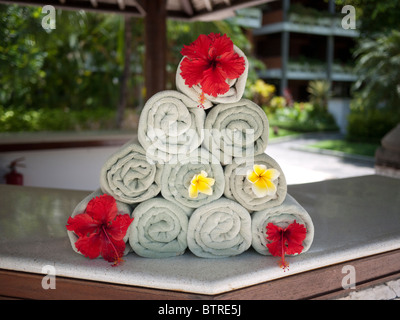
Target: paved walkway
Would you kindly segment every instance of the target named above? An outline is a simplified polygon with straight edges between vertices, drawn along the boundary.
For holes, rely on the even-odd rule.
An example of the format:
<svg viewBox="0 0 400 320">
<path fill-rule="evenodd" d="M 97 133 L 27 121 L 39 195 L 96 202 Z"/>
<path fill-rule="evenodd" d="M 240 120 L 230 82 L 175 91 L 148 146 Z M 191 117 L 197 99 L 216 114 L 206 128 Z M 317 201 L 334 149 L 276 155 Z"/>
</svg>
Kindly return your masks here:
<svg viewBox="0 0 400 320">
<path fill-rule="evenodd" d="M 305 146 L 312 144 L 318 141 L 329 139 L 334 139 L 340 137 L 336 134 L 315 134 L 311 135 L 305 135 L 296 139 L 280 140 L 276 139 L 271 141 L 266 149 L 266 153 L 276 160 L 281 167 L 285 175 L 288 184 L 296 184 L 321 181 L 329 179 L 333 179 L 375 174 L 373 159 L 358 158 L 318 153 L 318 149 L 313 152 L 305 151 Z"/>
<path fill-rule="evenodd" d="M 400 300 L 400 279 L 389 281 L 388 282 L 378 285 L 361 290 L 355 290 L 346 296 L 337 300 Z"/>
</svg>

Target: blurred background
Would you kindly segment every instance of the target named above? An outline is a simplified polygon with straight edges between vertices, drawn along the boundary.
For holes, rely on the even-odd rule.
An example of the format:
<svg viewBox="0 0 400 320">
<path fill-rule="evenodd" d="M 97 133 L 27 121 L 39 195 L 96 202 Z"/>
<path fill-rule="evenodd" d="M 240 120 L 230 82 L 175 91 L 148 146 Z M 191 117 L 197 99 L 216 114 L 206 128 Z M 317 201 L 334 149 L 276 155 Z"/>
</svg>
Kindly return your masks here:
<svg viewBox="0 0 400 320">
<path fill-rule="evenodd" d="M 264 109 L 270 122 L 270 145 L 268 151 L 281 165 L 290 183 L 302 183 L 355 175 L 379 173 L 399 177 L 400 161 L 399 133 L 400 111 L 400 6 L 399 1 L 289 0 L 240 1 L 230 0 L 164 0 L 144 1 L 124 0 L 0 1 L 0 183 L 9 183 L 6 176 L 15 169 L 23 177 L 23 185 L 92 190 L 97 188 L 99 171 L 106 158 L 125 142 L 135 136 L 140 112 L 147 99 L 158 90 L 175 89 L 176 68 L 182 57 L 179 50 L 202 34 L 213 32 L 227 34 L 247 55 L 250 65 L 245 97 L 254 101 Z"/>
</svg>

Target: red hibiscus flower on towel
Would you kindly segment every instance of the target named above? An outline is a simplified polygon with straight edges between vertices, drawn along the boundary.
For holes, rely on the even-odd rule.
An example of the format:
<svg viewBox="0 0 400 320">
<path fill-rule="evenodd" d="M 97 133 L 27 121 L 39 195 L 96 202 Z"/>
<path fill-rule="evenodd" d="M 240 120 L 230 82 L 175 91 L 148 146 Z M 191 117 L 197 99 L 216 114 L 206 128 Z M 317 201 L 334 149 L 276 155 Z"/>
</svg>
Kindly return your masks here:
<svg viewBox="0 0 400 320">
<path fill-rule="evenodd" d="M 271 242 L 267 243 L 268 251 L 274 256 L 280 256 L 281 258 L 279 264 L 284 270 L 289 267 L 288 263 L 285 260 L 285 254 L 293 255 L 301 253 L 304 248 L 302 244 L 306 236 L 306 229 L 304 225 L 297 223 L 295 219 L 294 222 L 290 224 L 284 229 L 269 222 L 267 226 L 267 240 Z"/>
<path fill-rule="evenodd" d="M 117 205 L 115 199 L 111 196 L 105 194 L 90 200 L 87 206 L 85 212 L 69 218 L 66 226 L 67 230 L 75 232 L 78 238 L 75 244 L 77 250 L 87 257 L 93 259 L 101 255 L 106 261 L 113 262 L 113 266 L 120 264 L 123 261 L 122 258 L 125 248 L 125 243 L 123 239 L 129 226 L 133 220 L 128 214 L 118 214 Z"/>
<path fill-rule="evenodd" d="M 185 56 L 181 64 L 181 75 L 185 80 L 185 84 L 191 87 L 200 83 L 203 93 L 216 97 L 227 92 L 230 87 L 226 81 L 228 79 L 236 79 L 245 71 L 245 60 L 235 52 L 233 42 L 225 34 L 221 36 L 220 34 L 211 33 L 208 35 L 201 35 L 192 43 L 181 50 L 181 54 Z"/>
</svg>

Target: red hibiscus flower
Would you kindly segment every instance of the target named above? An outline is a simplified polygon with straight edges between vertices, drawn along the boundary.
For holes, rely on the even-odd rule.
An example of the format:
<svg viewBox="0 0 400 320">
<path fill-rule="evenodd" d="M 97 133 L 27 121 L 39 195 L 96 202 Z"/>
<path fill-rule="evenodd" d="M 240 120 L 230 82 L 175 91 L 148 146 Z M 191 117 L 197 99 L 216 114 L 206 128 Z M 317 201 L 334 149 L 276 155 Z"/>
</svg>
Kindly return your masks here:
<svg viewBox="0 0 400 320">
<path fill-rule="evenodd" d="M 214 96 L 226 93 L 230 88 L 225 79 L 236 79 L 245 71 L 245 62 L 244 58 L 239 56 L 234 50 L 233 42 L 225 35 L 211 33 L 208 35 L 201 35 L 192 43 L 181 50 L 181 54 L 185 56 L 181 64 L 181 75 L 185 80 L 185 84 L 191 87 L 200 83 L 203 93 Z"/>
<path fill-rule="evenodd" d="M 111 196 L 105 194 L 90 200 L 87 206 L 85 212 L 69 218 L 66 226 L 67 230 L 75 232 L 78 238 L 75 244 L 76 248 L 85 256 L 91 259 L 96 258 L 101 255 L 106 260 L 110 262 L 114 262 L 113 266 L 117 265 L 123 261 L 122 258 L 125 248 L 125 242 L 123 241 L 130 223 L 134 220 L 127 214 L 118 214 L 117 205 L 115 199 Z"/>
<path fill-rule="evenodd" d="M 301 253 L 303 249 L 302 243 L 306 236 L 306 229 L 304 225 L 297 223 L 295 219 L 293 223 L 292 223 L 284 229 L 269 222 L 267 226 L 267 238 L 270 242 L 267 245 L 269 252 L 274 256 L 281 256 L 281 261 L 280 259 L 279 264 L 284 270 L 289 267 L 288 263 L 284 259 L 285 254 L 292 255 Z"/>
</svg>

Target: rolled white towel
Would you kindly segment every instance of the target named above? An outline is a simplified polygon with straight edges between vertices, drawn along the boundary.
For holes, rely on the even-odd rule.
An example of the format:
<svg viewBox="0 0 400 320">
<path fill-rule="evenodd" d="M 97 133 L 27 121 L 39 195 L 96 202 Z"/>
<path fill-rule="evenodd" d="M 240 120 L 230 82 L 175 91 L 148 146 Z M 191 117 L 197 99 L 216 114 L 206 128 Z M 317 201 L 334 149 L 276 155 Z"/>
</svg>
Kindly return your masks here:
<svg viewBox="0 0 400 320">
<path fill-rule="evenodd" d="M 236 79 L 226 79 L 226 81 L 230 87 L 229 91 L 224 94 L 215 97 L 211 95 L 205 94 L 205 100 L 203 103 L 204 109 L 209 109 L 215 104 L 220 104 L 233 103 L 239 101 L 242 97 L 244 93 L 245 88 L 248 75 L 248 71 L 249 65 L 248 60 L 246 56 L 241 49 L 234 45 L 233 47 L 235 52 L 241 57 L 243 57 L 245 62 L 245 69 L 243 73 Z M 181 75 L 181 64 L 185 57 L 183 57 L 178 66 L 176 74 L 176 85 L 178 90 L 186 95 L 196 102 L 196 106 L 199 106 L 200 97 L 202 90 L 201 85 L 195 85 L 190 88 L 185 82 Z"/>
<path fill-rule="evenodd" d="M 189 208 L 196 208 L 220 198 L 224 192 L 225 182 L 223 169 L 218 159 L 215 157 L 204 148 L 199 148 L 192 152 L 187 157 L 182 157 L 178 163 L 174 164 L 168 164 L 164 165 L 162 177 L 161 192 L 162 196 L 166 199 L 176 203 L 181 206 Z M 196 177 L 201 174 L 206 179 L 213 179 L 214 181 L 210 186 L 208 193 L 198 192 L 197 197 L 192 197 L 190 193 L 190 188 Z"/>
<path fill-rule="evenodd" d="M 100 172 L 100 186 L 103 191 L 118 200 L 129 204 L 138 203 L 157 196 L 161 189 L 161 182 L 162 166 L 158 163 L 149 163 L 145 150 L 139 145 L 131 141 L 123 146 L 116 152 L 110 156 L 103 166 Z"/>
<path fill-rule="evenodd" d="M 77 205 L 74 209 L 70 217 L 73 218 L 77 215 L 85 212 L 88 205 L 91 200 L 104 194 L 103 193 L 100 188 L 99 188 L 87 196 L 79 203 Z M 127 214 L 132 217 L 132 207 L 127 204 L 116 200 L 117 209 L 119 214 Z M 83 254 L 76 248 L 75 244 L 79 238 L 75 232 L 67 230 L 67 234 L 69 238 L 72 248 L 76 253 Z M 125 249 L 123 255 L 127 255 L 131 250 L 128 240 L 129 240 L 128 231 L 124 236 L 123 240 L 125 243 Z M 101 258 L 100 254 L 97 258 Z"/>
<path fill-rule="evenodd" d="M 268 119 L 263 109 L 251 101 L 246 99 L 242 99 L 236 103 L 220 104 L 211 109 L 206 118 L 204 126 L 204 139 L 203 143 L 204 147 L 214 154 L 224 165 L 232 163 L 232 157 L 247 157 L 264 153 L 267 146 L 269 134 L 269 124 Z"/>
<path fill-rule="evenodd" d="M 146 151 L 147 157 L 155 162 L 163 163 L 168 162 L 177 155 L 185 155 L 198 148 L 203 140 L 203 136 L 202 131 L 204 126 L 205 116 L 205 110 L 196 107 L 197 104 L 185 95 L 177 91 L 167 90 L 158 93 L 151 97 L 146 103 L 141 113 L 138 126 L 138 139 L 140 143 Z"/>
<path fill-rule="evenodd" d="M 234 201 L 222 197 L 222 198 L 200 207 L 194 211 L 189 220 L 188 233 L 188 247 L 192 253 L 199 257 L 208 258 L 220 258 L 238 255 L 247 250 L 251 245 L 251 217 L 247 210 Z"/>
<path fill-rule="evenodd" d="M 271 223 L 284 229 L 290 224 L 296 221 L 296 223 L 305 225 L 306 230 L 306 236 L 302 243 L 303 247 L 302 253 L 307 252 L 311 246 L 314 236 L 314 226 L 311 218 L 309 214 L 291 195 L 287 194 L 285 201 L 280 205 L 259 211 L 252 214 L 252 246 L 257 252 L 263 255 L 270 255 L 267 245 L 268 242 L 266 232 L 268 223 Z"/>
<path fill-rule="evenodd" d="M 244 207 L 250 211 L 256 211 L 277 206 L 283 202 L 287 193 L 287 185 L 284 173 L 278 163 L 271 157 L 264 153 L 254 157 L 244 158 L 235 158 L 232 164 L 227 165 L 224 169 L 225 181 L 225 187 L 224 194 L 227 198 L 236 200 Z M 254 191 L 256 191 L 253 184 L 248 178 L 249 172 L 253 171 L 255 165 L 262 166 L 267 170 L 271 169 L 276 170 L 275 173 L 270 182 L 274 184 L 276 190 L 263 194 L 259 194 Z"/>
<path fill-rule="evenodd" d="M 183 254 L 187 247 L 187 238 L 188 218 L 184 210 L 177 205 L 160 197 L 157 197 L 143 202 L 136 207 L 132 214 L 134 220 L 128 229 L 129 241 L 132 248 L 135 253 L 143 257 L 154 258 L 163 258 L 177 256 Z"/>
</svg>

